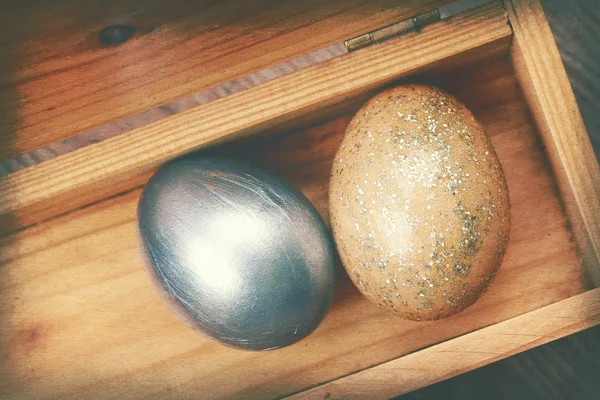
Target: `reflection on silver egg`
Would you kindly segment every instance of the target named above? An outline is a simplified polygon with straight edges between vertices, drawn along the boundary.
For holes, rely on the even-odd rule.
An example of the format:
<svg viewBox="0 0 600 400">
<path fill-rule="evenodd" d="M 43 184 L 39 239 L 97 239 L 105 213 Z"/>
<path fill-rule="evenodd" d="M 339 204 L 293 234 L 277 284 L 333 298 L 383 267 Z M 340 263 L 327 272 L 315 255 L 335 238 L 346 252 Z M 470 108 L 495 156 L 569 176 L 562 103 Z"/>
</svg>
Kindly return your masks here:
<svg viewBox="0 0 600 400">
<path fill-rule="evenodd" d="M 147 261 L 147 268 L 163 298 L 178 317 L 192 327 L 225 344 L 247 349 L 262 350 L 282 347 L 296 342 L 311 333 L 324 318 L 333 296 L 334 272 L 334 251 L 331 238 L 319 214 L 302 194 L 274 175 L 256 166 L 233 160 L 192 155 L 175 161 L 161 168 L 145 187 L 138 208 L 138 225 L 142 251 Z"/>
</svg>

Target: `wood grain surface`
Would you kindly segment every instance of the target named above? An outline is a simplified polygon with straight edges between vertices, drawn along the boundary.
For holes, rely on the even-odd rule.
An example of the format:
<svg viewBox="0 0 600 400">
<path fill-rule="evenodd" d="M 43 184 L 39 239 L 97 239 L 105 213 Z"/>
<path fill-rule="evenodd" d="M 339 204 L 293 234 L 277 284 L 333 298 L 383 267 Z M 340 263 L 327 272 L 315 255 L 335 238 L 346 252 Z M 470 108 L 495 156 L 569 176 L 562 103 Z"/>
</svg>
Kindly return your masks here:
<svg viewBox="0 0 600 400">
<path fill-rule="evenodd" d="M 154 108 L 115 121 L 84 132 L 61 141 L 0 161 L 0 177 L 5 175 L 114 136 L 197 106 L 249 88 L 346 53 L 343 43 L 338 43 L 261 70 L 214 87 L 173 100 Z M 600 86 L 600 48 L 596 45 L 600 38 L 600 33 L 595 27 L 600 16 L 595 0 L 574 0 L 567 2 L 560 0 L 541 0 L 565 67 L 596 154 L 600 154 Z"/>
<path fill-rule="evenodd" d="M 127 116 L 144 111 L 181 97 L 333 44 L 369 31 L 373 27 L 386 25 L 428 10 L 447 1 L 441 0 L 411 0 L 400 2 L 393 0 L 338 0 L 328 1 L 260 0 L 250 1 L 228 0 L 154 0 L 150 1 L 136 0 L 63 0 L 51 1 L 26 0 L 0 5 L 0 159 L 32 150 Z M 103 29 L 113 27 L 109 35 Z"/>
<path fill-rule="evenodd" d="M 106 124 L 34 150 L 23 153 L 4 160 L 0 160 L 0 176 L 4 176 L 9 174 L 82 148 L 89 145 L 114 137 L 126 132 L 158 121 L 169 116 L 189 110 L 199 106 L 262 84 L 331 59 L 347 53 L 345 46 L 342 42 L 286 61 L 245 76 L 240 77 L 208 89 L 175 99 L 157 107 L 116 120 Z"/>
<path fill-rule="evenodd" d="M 485 295 L 472 308 L 449 319 L 425 323 L 405 321 L 383 311 L 361 296 L 339 269 L 340 288 L 330 314 L 315 333 L 298 344 L 275 352 L 249 353 L 227 348 L 202 338 L 176 321 L 154 292 L 138 255 L 135 227 L 138 190 L 62 216 L 5 238 L 2 242 L 0 277 L 0 377 L 0 392 L 9 398 L 30 399 L 54 398 L 121 399 L 145 397 L 161 399 L 210 398 L 267 398 L 290 394 L 396 358 L 422 348 L 574 296 L 581 290 L 579 261 L 548 164 L 506 53 L 502 58 L 489 60 L 473 66 L 430 73 L 412 79 L 439 85 L 467 104 L 486 128 L 506 172 L 512 204 L 513 226 L 508 250 L 498 276 Z M 232 144 L 218 150 L 235 153 L 275 171 L 305 193 L 327 220 L 327 187 L 332 158 L 351 115 L 347 115 L 305 131 L 280 136 L 255 147 Z"/>
<path fill-rule="evenodd" d="M 351 375 L 291 397 L 289 399 L 386 399 L 430 385 L 450 376 L 454 376 L 488 364 L 492 362 L 596 325 L 600 323 L 600 289 L 595 289 L 590 291 L 520 316 L 436 345 L 406 356 Z"/>
<path fill-rule="evenodd" d="M 570 85 L 555 42 L 539 0 L 507 0 L 505 4 L 514 34 L 511 52 L 516 72 L 544 143 L 575 235 L 591 287 L 600 287 L 600 204 L 600 168 L 589 139 L 587 131 Z"/>
<path fill-rule="evenodd" d="M 0 180 L 0 229 L 24 227 L 119 193 L 143 184 L 157 166 L 184 153 L 256 133 L 307 117 L 314 123 L 322 117 L 320 113 L 399 78 L 426 68 L 434 68 L 438 63 L 467 62 L 469 58 L 496 48 L 507 48 L 511 35 L 504 10 L 500 3 L 494 3 L 459 16 L 427 27 L 417 34 L 413 34 L 340 57 L 158 121 L 11 174 Z M 424 49 L 415 55 L 412 51 L 415 47 Z"/>
</svg>

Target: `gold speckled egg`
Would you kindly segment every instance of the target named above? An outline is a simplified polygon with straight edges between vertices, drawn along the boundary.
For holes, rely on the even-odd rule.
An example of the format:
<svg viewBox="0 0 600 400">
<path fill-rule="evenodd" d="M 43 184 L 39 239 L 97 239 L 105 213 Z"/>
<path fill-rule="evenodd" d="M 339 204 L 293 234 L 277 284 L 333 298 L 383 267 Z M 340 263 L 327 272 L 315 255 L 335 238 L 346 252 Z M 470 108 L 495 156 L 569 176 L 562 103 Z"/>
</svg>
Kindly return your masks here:
<svg viewBox="0 0 600 400">
<path fill-rule="evenodd" d="M 420 85 L 406 85 L 384 91 L 370 100 L 351 121 L 335 158 L 330 185 L 330 211 L 335 240 L 344 265 L 354 283 L 364 295 L 384 308 L 408 319 L 419 320 L 438 319 L 458 312 L 473 304 L 485 290 L 499 268 L 508 242 L 510 226 L 509 197 L 503 171 L 489 139 L 469 110 L 450 95 L 437 88 Z"/>
</svg>

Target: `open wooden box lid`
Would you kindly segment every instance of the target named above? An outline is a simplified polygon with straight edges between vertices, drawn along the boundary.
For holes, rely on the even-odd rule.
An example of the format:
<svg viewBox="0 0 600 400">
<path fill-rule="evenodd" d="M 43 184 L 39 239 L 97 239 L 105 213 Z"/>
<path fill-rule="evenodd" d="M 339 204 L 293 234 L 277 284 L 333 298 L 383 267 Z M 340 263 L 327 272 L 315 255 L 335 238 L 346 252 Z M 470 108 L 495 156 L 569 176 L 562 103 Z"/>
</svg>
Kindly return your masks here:
<svg viewBox="0 0 600 400">
<path fill-rule="evenodd" d="M 433 9 L 450 1 L 446 0 L 376 0 L 280 1 L 202 0 L 198 1 L 134 0 L 107 2 L 63 0 L 40 3 L 13 2 L 10 7 L 3 7 L 0 28 L 2 63 L 0 74 L 0 160 L 28 152 L 182 97 L 257 71 Z"/>
<path fill-rule="evenodd" d="M 4 133 L 0 139 L 0 160 L 8 158 L 9 177 L 0 177 L 0 234 L 20 229 L 143 184 L 152 170 L 181 151 L 145 160 L 129 157 L 140 162 L 133 166 L 118 162 L 117 152 L 97 147 L 90 151 L 110 157 L 110 164 L 93 157 L 84 156 L 89 162 L 80 170 L 79 163 L 64 157 L 58 162 L 55 157 L 61 155 L 78 158 L 73 151 L 105 139 L 168 119 L 168 115 L 191 109 L 214 98 L 197 100 L 202 97 L 222 96 L 289 73 L 289 69 L 300 69 L 346 53 L 370 42 L 379 42 L 480 6 L 485 0 L 451 2 L 446 0 L 393 2 L 385 0 L 364 2 L 335 0 L 327 2 L 261 4 L 250 6 L 237 0 L 216 4 L 204 2 L 149 6 L 132 2 L 103 6 L 56 1 L 39 9 L 28 10 L 26 6 L 16 6 L 4 14 L 9 20 L 22 22 L 3 25 L 7 35 L 16 38 L 6 49 L 9 57 L 2 79 L 7 82 L 0 91 L 0 108 Z M 54 173 L 54 162 L 77 169 L 78 178 L 60 166 L 61 176 Z M 197 124 L 191 137 L 202 130 L 210 136 L 212 131 Z M 403 63 L 410 69 L 411 57 L 407 53 Z M 184 148 L 183 152 L 201 148 L 196 145 Z M 507 38 L 504 33 L 496 32 L 498 40 Z M 284 88 L 288 95 L 294 95 L 294 88 Z M 348 86 L 339 75 L 338 86 Z M 272 118 L 269 122 L 274 128 L 279 122 Z M 218 133 L 218 140 L 231 136 Z M 316 91 L 327 92 L 328 88 L 318 87 Z M 178 121 L 178 130 L 187 126 Z M 370 60 L 366 65 L 381 64 Z M 130 146 L 116 146 L 126 151 Z M 395 66 L 386 74 L 392 76 Z M 219 117 L 224 124 L 229 118 Z M 210 142 L 203 139 L 203 148 Z"/>
</svg>

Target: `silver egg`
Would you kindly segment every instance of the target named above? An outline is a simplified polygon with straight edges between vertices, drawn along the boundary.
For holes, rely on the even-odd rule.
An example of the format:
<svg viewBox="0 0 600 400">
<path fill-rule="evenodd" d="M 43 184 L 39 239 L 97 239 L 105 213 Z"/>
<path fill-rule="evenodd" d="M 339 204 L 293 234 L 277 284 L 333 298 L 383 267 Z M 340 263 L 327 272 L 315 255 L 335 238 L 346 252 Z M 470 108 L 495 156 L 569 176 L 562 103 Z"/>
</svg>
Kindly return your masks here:
<svg viewBox="0 0 600 400">
<path fill-rule="evenodd" d="M 273 174 L 256 166 L 235 160 L 194 155 L 171 162 L 160 169 L 145 186 L 138 207 L 138 226 L 142 252 L 147 262 L 147 268 L 164 300 L 179 318 L 192 327 L 221 342 L 236 347 L 255 350 L 279 348 L 296 342 L 311 333 L 325 316 L 334 293 L 334 248 L 329 232 L 317 211 L 301 193 Z"/>
</svg>

